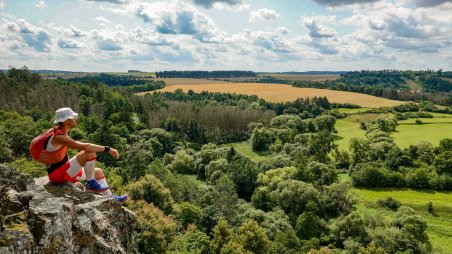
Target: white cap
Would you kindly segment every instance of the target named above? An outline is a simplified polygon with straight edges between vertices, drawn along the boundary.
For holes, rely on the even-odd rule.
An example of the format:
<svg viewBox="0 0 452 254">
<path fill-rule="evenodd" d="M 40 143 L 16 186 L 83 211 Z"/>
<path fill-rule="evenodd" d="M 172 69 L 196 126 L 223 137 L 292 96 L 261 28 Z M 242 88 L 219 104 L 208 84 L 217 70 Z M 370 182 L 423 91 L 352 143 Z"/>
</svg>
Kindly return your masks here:
<svg viewBox="0 0 452 254">
<path fill-rule="evenodd" d="M 70 108 L 61 108 L 55 111 L 55 119 L 54 124 L 56 124 L 60 122 L 63 122 L 69 119 L 73 119 L 79 115 Z"/>
</svg>

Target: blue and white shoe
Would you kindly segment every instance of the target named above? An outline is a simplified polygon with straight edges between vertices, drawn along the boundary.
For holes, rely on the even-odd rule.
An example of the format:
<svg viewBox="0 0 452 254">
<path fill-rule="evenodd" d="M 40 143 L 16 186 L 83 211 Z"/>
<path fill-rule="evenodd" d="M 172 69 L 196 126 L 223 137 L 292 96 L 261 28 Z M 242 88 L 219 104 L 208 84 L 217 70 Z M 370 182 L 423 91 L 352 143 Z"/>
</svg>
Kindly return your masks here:
<svg viewBox="0 0 452 254">
<path fill-rule="evenodd" d="M 113 194 L 111 197 L 115 199 L 122 204 L 128 199 L 128 195 L 126 194 L 119 196 Z"/>
<path fill-rule="evenodd" d="M 94 179 L 90 180 L 85 183 L 85 188 L 87 192 L 100 193 L 101 193 L 109 189 L 109 187 L 103 187 Z"/>
</svg>

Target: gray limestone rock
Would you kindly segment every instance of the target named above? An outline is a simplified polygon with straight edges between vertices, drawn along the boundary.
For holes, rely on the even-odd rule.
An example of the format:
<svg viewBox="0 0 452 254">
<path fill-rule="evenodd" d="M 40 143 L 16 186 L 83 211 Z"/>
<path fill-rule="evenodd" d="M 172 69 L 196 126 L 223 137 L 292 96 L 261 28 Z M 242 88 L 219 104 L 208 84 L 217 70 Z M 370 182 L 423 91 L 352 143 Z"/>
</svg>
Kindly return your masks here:
<svg viewBox="0 0 452 254">
<path fill-rule="evenodd" d="M 138 253 L 133 237 L 136 221 L 135 214 L 127 208 L 123 207 L 116 201 L 110 198 L 84 192 L 79 186 L 71 183 L 56 185 L 49 183 L 47 177 L 34 179 L 11 168 L 0 166 L 0 253 L 133 253 Z"/>
</svg>

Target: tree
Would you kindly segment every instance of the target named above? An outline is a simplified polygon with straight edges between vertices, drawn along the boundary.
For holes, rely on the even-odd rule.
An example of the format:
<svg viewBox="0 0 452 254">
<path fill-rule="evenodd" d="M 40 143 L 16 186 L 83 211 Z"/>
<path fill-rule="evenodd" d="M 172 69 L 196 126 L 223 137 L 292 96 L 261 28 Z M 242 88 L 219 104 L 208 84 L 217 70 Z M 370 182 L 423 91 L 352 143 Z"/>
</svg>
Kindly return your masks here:
<svg viewBox="0 0 452 254">
<path fill-rule="evenodd" d="M 6 159 L 13 157 L 29 156 L 29 146 L 32 139 L 40 134 L 40 131 L 35 122 L 33 122 L 32 118 L 19 115 L 18 113 L 12 112 L 8 112 L 0 111 L 0 135 L 2 131 L 4 133 L 0 136 L 4 136 L 5 140 L 0 142 L 3 143 L 3 142 L 7 143 L 6 149 L 1 149 L 5 151 L 3 151 L 3 155 Z M 11 157 L 10 157 L 9 153 L 11 150 Z"/>
<path fill-rule="evenodd" d="M 441 153 L 447 151 L 452 151 L 452 138 L 447 138 L 440 140 L 440 142 L 437 150 Z"/>
<path fill-rule="evenodd" d="M 176 234 L 177 226 L 176 222 L 170 217 L 165 215 L 160 209 L 151 204 L 149 204 L 142 200 L 135 202 L 129 201 L 128 206 L 134 211 L 137 216 L 137 223 L 135 235 L 135 239 L 139 250 L 142 253 L 164 253 L 167 249 L 170 242 L 172 241 Z"/>
<path fill-rule="evenodd" d="M 301 245 L 299 240 L 293 229 L 291 227 L 291 229 L 285 232 L 279 232 L 276 236 L 274 241 L 271 245 L 269 249 L 269 254 L 293 254 L 300 253 L 300 249 Z"/>
<path fill-rule="evenodd" d="M 227 153 L 226 158 L 228 162 L 231 162 L 237 154 L 237 153 L 236 149 L 232 146 L 229 147 L 231 148 L 229 148 Z"/>
<path fill-rule="evenodd" d="M 349 147 L 351 152 L 352 166 L 356 165 L 355 164 L 368 161 L 370 148 L 370 143 L 368 140 L 364 139 L 356 138 L 352 138 L 350 141 Z"/>
<path fill-rule="evenodd" d="M 252 147 L 254 151 L 266 151 L 269 149 L 270 145 L 273 141 L 274 137 L 271 134 L 266 128 L 257 128 L 253 130 L 252 138 L 251 136 Z"/>
<path fill-rule="evenodd" d="M 382 187 L 388 185 L 385 173 L 383 169 L 379 169 L 376 165 L 363 163 L 355 165 L 351 174 L 351 177 L 355 186 L 364 187 Z"/>
<path fill-rule="evenodd" d="M 269 244 L 270 244 L 269 240 L 263 229 L 259 226 L 257 222 L 253 220 L 250 220 L 244 224 L 239 228 L 238 233 L 238 238 L 244 249 L 256 254 L 263 254 L 268 253 Z"/>
<path fill-rule="evenodd" d="M 320 115 L 315 118 L 314 121 L 317 126 L 318 130 L 325 130 L 332 133 L 333 132 L 335 131 L 335 127 L 336 119 L 334 116 L 328 115 Z"/>
<path fill-rule="evenodd" d="M 312 136 L 310 141 L 308 145 L 308 148 L 310 152 L 310 154 L 314 155 L 315 159 L 320 162 L 325 162 L 329 161 L 328 155 L 332 149 L 336 146 L 334 143 L 334 141 L 332 133 L 325 130 L 322 130 Z"/>
<path fill-rule="evenodd" d="M 210 254 L 210 241 L 209 237 L 203 232 L 199 230 L 195 227 L 189 227 L 185 233 L 177 237 L 174 241 L 170 243 L 166 252 L 166 253 L 171 254 L 182 254 L 186 253 L 201 254 Z"/>
<path fill-rule="evenodd" d="M 129 184 L 128 188 L 130 195 L 135 201 L 140 199 L 144 200 L 148 203 L 152 203 L 163 210 L 167 215 L 173 211 L 173 206 L 174 202 L 170 194 L 170 191 L 164 187 L 160 180 L 156 178 L 151 174 L 147 174 L 136 182 Z"/>
<path fill-rule="evenodd" d="M 195 119 L 191 119 L 188 124 L 187 131 L 186 129 L 186 134 L 188 138 L 189 141 L 200 144 L 203 144 L 207 142 L 207 139 L 204 131 L 200 126 L 197 120 Z"/>
<path fill-rule="evenodd" d="M 162 128 L 169 132 L 174 132 L 178 133 L 182 131 L 182 127 L 180 121 L 177 119 L 173 117 L 168 117 L 162 124 Z"/>
<path fill-rule="evenodd" d="M 306 211 L 301 214 L 297 219 L 296 224 L 296 228 L 295 228 L 297 235 L 300 239 L 308 240 L 314 237 L 319 238 L 322 231 L 320 219 L 314 212 L 310 211 Z"/>
<path fill-rule="evenodd" d="M 184 174 L 196 174 L 195 162 L 194 161 L 193 157 L 188 154 L 185 150 L 180 150 L 176 152 L 174 159 L 171 165 L 171 167 L 172 171 L 177 173 Z"/>
<path fill-rule="evenodd" d="M 419 168 L 415 170 L 410 172 L 406 175 L 406 184 L 408 187 L 415 188 L 427 188 L 430 186 L 429 183 L 429 179 L 431 178 L 432 174 L 429 169 L 425 168 Z"/>
<path fill-rule="evenodd" d="M 402 239 L 405 239 L 404 244 L 405 249 L 410 249 L 417 253 L 429 252 L 432 248 L 426 233 L 427 226 L 427 222 L 412 209 L 407 207 L 402 206 L 399 209 L 392 223 L 395 227 L 401 230 L 402 234 Z"/>
<path fill-rule="evenodd" d="M 224 246 L 220 253 L 223 254 L 255 254 L 245 249 L 243 245 L 238 242 L 237 240 L 233 239 L 224 245 Z"/>
<path fill-rule="evenodd" d="M 154 128 L 150 130 L 148 129 L 142 130 L 137 133 L 137 135 L 147 140 L 153 137 L 158 140 L 158 141 L 163 147 L 164 152 L 167 153 L 172 153 L 174 148 L 176 145 L 175 138 L 172 134 L 168 132 L 163 129 L 158 128 Z"/>
<path fill-rule="evenodd" d="M 437 156 L 434 161 L 434 165 L 437 170 L 438 173 L 441 174 L 447 174 L 452 175 L 452 150 L 450 150 L 442 153 Z"/>
<path fill-rule="evenodd" d="M 296 175 L 296 179 L 306 182 L 312 183 L 316 186 L 322 186 L 331 184 L 337 180 L 337 173 L 335 169 L 323 163 L 312 161 L 307 166 L 299 165 L 298 170 Z"/>
<path fill-rule="evenodd" d="M 224 245 L 230 241 L 233 234 L 232 230 L 229 226 L 226 220 L 222 219 L 220 219 L 215 227 L 213 231 L 213 238 L 211 242 L 210 243 L 210 247 L 212 251 L 216 254 L 220 254 L 222 250 Z"/>
<path fill-rule="evenodd" d="M 291 216 L 295 218 L 305 210 L 307 204 L 311 202 L 315 204 L 318 202 L 320 195 L 318 191 L 310 184 L 296 180 L 290 179 L 279 183 L 276 189 L 270 193 L 271 200 L 280 207 L 287 213 Z"/>
<path fill-rule="evenodd" d="M 188 202 L 181 202 L 183 203 L 179 204 L 180 214 L 178 214 L 178 218 L 181 222 L 183 227 L 185 228 L 190 224 L 197 224 L 199 221 L 202 215 L 202 210 L 198 207 Z"/>
<path fill-rule="evenodd" d="M 145 175 L 147 167 L 152 161 L 154 159 L 153 152 L 152 144 L 147 141 L 144 142 L 138 142 L 128 145 L 125 153 L 125 157 L 128 163 L 127 162 L 124 168 L 126 169 L 121 172 L 121 175 L 125 178 L 126 182 L 131 181 L 135 181 Z"/>
<path fill-rule="evenodd" d="M 229 163 L 224 159 L 218 159 L 220 160 L 215 160 L 210 162 L 206 167 L 205 165 L 205 172 L 206 178 L 208 183 L 214 183 L 215 179 L 214 178 L 214 173 L 217 172 L 218 172 L 216 176 L 220 176 L 227 173 L 229 169 Z"/>
<path fill-rule="evenodd" d="M 366 124 L 366 129 L 367 131 L 378 130 L 385 132 L 393 132 L 396 130 L 397 122 L 393 119 L 380 118 L 382 117 L 375 119 L 367 123 Z"/>
<path fill-rule="evenodd" d="M 364 223 L 360 215 L 356 212 L 353 212 L 348 215 L 342 218 L 338 218 L 331 226 L 331 231 L 333 239 L 338 246 L 342 246 L 346 240 L 353 240 L 366 245 L 369 241 L 369 236 L 365 228 Z"/>
<path fill-rule="evenodd" d="M 243 157 L 230 163 L 230 167 L 228 173 L 228 175 L 235 185 L 238 196 L 247 200 L 249 200 L 255 188 L 257 179 L 257 175 L 260 173 L 260 169 L 257 167 L 256 163 L 247 157 Z"/>
<path fill-rule="evenodd" d="M 344 150 L 340 150 L 337 148 L 335 149 L 334 150 L 334 156 L 335 164 L 337 169 L 349 169 L 351 162 L 350 154 L 348 151 Z"/>
<path fill-rule="evenodd" d="M 218 194 L 218 196 L 214 202 L 217 207 L 221 210 L 224 217 L 229 221 L 234 221 L 237 215 L 236 204 L 237 204 L 238 196 L 235 190 L 235 187 L 233 182 L 230 178 L 225 175 L 223 175 L 215 182 L 214 187 Z"/>
<path fill-rule="evenodd" d="M 237 209 L 238 211 L 238 221 L 241 221 L 243 223 L 253 220 L 257 222 L 264 230 L 267 236 L 270 240 L 274 240 L 276 236 L 280 233 L 289 232 L 287 231 L 293 230 L 289 217 L 284 213 L 284 211 L 278 208 L 274 208 L 272 211 L 266 212 L 255 208 L 250 204 L 242 201 L 238 203 Z"/>
<path fill-rule="evenodd" d="M 350 213 L 354 204 L 356 203 L 356 200 L 350 191 L 350 186 L 346 183 L 340 182 L 338 183 L 334 183 L 328 186 L 324 186 L 322 192 L 320 202 L 323 209 L 324 217 L 329 218 L 337 217 L 341 215 L 344 216 Z"/>
</svg>

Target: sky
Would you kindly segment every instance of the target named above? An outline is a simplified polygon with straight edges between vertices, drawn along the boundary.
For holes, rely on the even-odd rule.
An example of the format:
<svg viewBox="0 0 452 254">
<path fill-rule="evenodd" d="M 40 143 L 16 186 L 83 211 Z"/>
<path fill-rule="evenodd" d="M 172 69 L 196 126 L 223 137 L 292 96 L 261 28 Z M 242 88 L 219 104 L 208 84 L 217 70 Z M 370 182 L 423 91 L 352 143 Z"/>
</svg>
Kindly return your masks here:
<svg viewBox="0 0 452 254">
<path fill-rule="evenodd" d="M 145 71 L 182 70 L 246 70 L 262 72 L 306 71 L 339 71 L 393 69 L 403 70 L 452 69 L 452 0 L 236 0 L 175 0 L 171 1 L 137 0 L 0 0 L 0 69 L 26 66 L 31 69 L 101 72 L 124 72 L 131 69 Z"/>
</svg>

